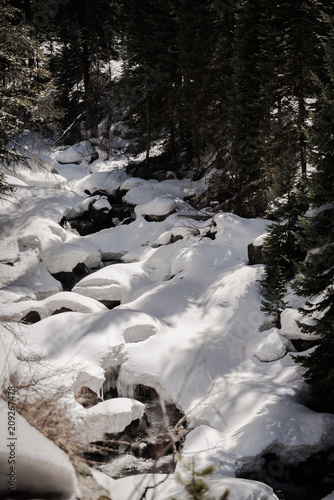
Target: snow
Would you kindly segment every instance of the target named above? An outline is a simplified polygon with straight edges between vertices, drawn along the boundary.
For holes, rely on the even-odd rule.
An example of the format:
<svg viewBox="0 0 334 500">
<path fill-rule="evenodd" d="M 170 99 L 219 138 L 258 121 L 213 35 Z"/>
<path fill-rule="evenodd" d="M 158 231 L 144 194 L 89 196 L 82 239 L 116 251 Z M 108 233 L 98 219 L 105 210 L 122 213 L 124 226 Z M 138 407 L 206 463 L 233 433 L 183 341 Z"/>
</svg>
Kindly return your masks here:
<svg viewBox="0 0 334 500">
<path fill-rule="evenodd" d="M 123 431 L 133 420 L 140 419 L 143 415 L 145 409 L 145 405 L 135 400 L 127 398 L 117 398 L 104 401 L 88 409 L 84 409 L 81 405 L 77 405 L 77 413 L 76 418 L 80 417 L 80 422 L 77 426 L 78 430 L 77 439 L 83 443 L 88 443 L 102 440 L 105 433 L 117 433 Z"/>
<path fill-rule="evenodd" d="M 151 281 L 147 274 L 135 264 L 115 264 L 101 269 L 89 275 L 78 282 L 73 291 L 79 294 L 99 300 L 106 300 L 129 301 L 135 299 L 143 287 L 150 285 Z M 135 294 L 130 293 L 135 289 Z"/>
<path fill-rule="evenodd" d="M 9 478 L 14 482 L 10 485 L 16 491 L 28 492 L 34 495 L 40 495 L 52 493 L 67 499 L 81 497 L 78 487 L 74 469 L 67 455 L 52 442 L 34 428 L 19 414 L 15 412 L 15 437 L 8 436 L 8 415 L 9 407 L 4 401 L 0 399 L 0 471 L 0 489 L 5 492 L 8 488 L 8 474 L 12 474 Z M 9 460 L 15 461 L 9 464 Z"/>
<path fill-rule="evenodd" d="M 263 338 L 256 347 L 253 353 L 254 356 L 261 361 L 265 362 L 269 362 L 277 360 L 285 356 L 289 345 L 288 340 L 281 336 L 277 328 L 273 328 L 271 331 L 264 331 Z"/>
<path fill-rule="evenodd" d="M 165 197 L 156 197 L 151 201 L 141 205 L 136 206 L 135 211 L 136 215 L 156 215 L 161 216 L 169 214 L 176 208 L 176 202 L 173 198 Z"/>
<path fill-rule="evenodd" d="M 140 498 L 143 494 L 147 487 L 152 488 L 147 490 L 146 499 L 151 500 L 158 498 L 160 500 L 169 500 L 176 497 L 180 500 L 186 500 L 188 497 L 183 487 L 179 484 L 174 475 L 167 476 L 166 474 L 143 474 L 116 480 L 110 478 L 101 472 L 92 470 L 93 476 L 101 486 L 105 488 L 109 493 L 118 499 L 130 500 L 134 498 Z M 230 490 L 229 500 L 249 500 L 253 499 L 268 500 L 278 500 L 269 487 L 263 484 L 252 481 L 230 478 L 217 478 L 210 481 L 210 498 L 218 500 L 227 488 Z"/>
<path fill-rule="evenodd" d="M 51 315 L 61 308 L 66 308 L 76 312 L 93 313 L 108 309 L 100 303 L 90 298 L 83 297 L 72 292 L 59 292 L 43 300 L 25 300 L 25 301 L 12 304 L 7 304 L 0 313 L 0 321 L 21 321 L 28 312 L 35 311 L 39 314 L 42 319 Z"/>
<path fill-rule="evenodd" d="M 70 188 L 81 196 L 85 196 L 85 191 L 88 190 L 92 194 L 96 191 L 101 190 L 110 194 L 115 195 L 117 191 L 128 176 L 124 170 L 120 169 L 115 169 L 111 171 L 99 171 L 88 175 L 81 179 L 77 181 L 74 180 L 69 183 Z"/>
<path fill-rule="evenodd" d="M 62 148 L 57 151 L 53 156 L 57 162 L 64 164 L 71 164 L 80 163 L 83 159 L 88 157 L 94 153 L 94 149 L 91 144 L 87 141 L 82 141 L 82 142 L 73 146 Z"/>
<path fill-rule="evenodd" d="M 265 239 L 268 235 L 268 233 L 264 233 L 253 240 L 253 242 L 252 242 L 255 247 L 259 246 L 263 246 Z"/>
<path fill-rule="evenodd" d="M 230 500 L 276 499 L 271 489 L 263 484 L 234 477 L 236 462 L 249 461 L 258 462 L 264 453 L 275 453 L 284 463 L 298 463 L 311 455 L 334 445 L 334 415 L 313 412 L 302 404 L 304 389 L 300 367 L 292 360 L 290 339 L 310 339 L 298 327 L 300 299 L 290 294 L 290 305 L 282 314 L 282 329 L 268 328 L 268 319 L 260 309 L 262 296 L 258 281 L 263 271 L 263 265 L 248 266 L 248 244 L 262 245 L 268 221 L 263 219 L 244 219 L 233 214 L 204 212 L 209 220 L 196 220 L 198 213 L 184 201 L 184 197 L 205 188 L 206 178 L 196 182 L 174 179 L 161 182 L 130 177 L 123 169 L 129 160 L 121 151 L 111 151 L 108 157 L 88 141 L 78 145 L 43 153 L 44 168 L 14 180 L 17 186 L 15 202 L 0 200 L 1 234 L 0 246 L 1 320 L 9 322 L 10 329 L 1 328 L 1 361 L 3 380 L 13 375 L 19 383 L 34 379 L 37 389 L 49 396 L 61 391 L 68 404 L 69 415 L 84 443 L 101 439 L 105 432 L 121 432 L 130 422 L 143 414 L 144 406 L 133 399 L 135 386 L 141 384 L 154 388 L 163 399 L 173 403 L 186 414 L 191 431 L 186 438 L 177 471 L 182 473 L 182 463 L 196 456 L 199 466 L 213 464 L 217 470 L 209 481 L 212 495 L 218 499 L 226 487 L 231 490 Z M 108 199 L 87 196 L 98 189 L 114 195 L 118 189 L 125 192 L 124 201 L 135 206 L 136 219 L 130 224 L 107 229 L 82 237 L 58 224 L 63 217 L 76 217 L 85 212 L 92 200 L 99 209 L 109 208 Z M 161 481 L 165 476 L 144 474 L 114 481 L 98 471 L 92 471 L 96 480 L 107 488 L 112 498 L 137 500 L 149 481 Z M 38 462 L 32 444 L 26 455 L 38 473 L 43 465 L 51 489 L 62 485 L 70 496 L 75 489 L 71 468 L 51 451 L 43 462 Z M 107 371 L 112 368 L 119 373 L 116 383 L 119 396 L 86 410 L 75 401 L 74 394 L 84 385 L 101 395 Z M 73 270 L 78 263 L 85 264 L 88 274 L 77 283 L 70 292 L 63 292 L 61 284 L 52 275 Z M 172 473 L 155 491 L 155 499 L 186 498 Z M 38 311 L 42 320 L 32 325 L 18 324 L 29 311 Z M 100 300 L 117 300 L 122 304 L 109 312 Z M 22 443 L 35 433 L 22 422 Z M 144 215 L 167 216 L 162 222 L 148 222 Z M 89 159 L 96 151 L 100 158 L 89 165 Z M 25 459 L 22 479 L 28 474 L 28 463 Z M 63 307 L 74 311 L 52 315 Z M 120 262 L 101 267 L 108 259 Z M 65 478 L 59 479 L 61 466 Z M 147 498 L 154 494 L 150 489 Z"/>
</svg>

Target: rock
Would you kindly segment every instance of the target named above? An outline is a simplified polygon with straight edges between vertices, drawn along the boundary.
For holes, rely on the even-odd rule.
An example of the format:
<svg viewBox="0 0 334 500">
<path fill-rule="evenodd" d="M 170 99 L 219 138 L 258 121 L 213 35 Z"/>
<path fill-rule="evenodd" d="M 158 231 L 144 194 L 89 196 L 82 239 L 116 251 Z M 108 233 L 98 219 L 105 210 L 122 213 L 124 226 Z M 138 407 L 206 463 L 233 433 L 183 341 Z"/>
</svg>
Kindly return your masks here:
<svg viewBox="0 0 334 500">
<path fill-rule="evenodd" d="M 36 323 L 41 320 L 41 318 L 40 314 L 36 311 L 31 311 L 23 317 L 21 321 L 23 323 L 28 324 L 32 324 Z"/>
<path fill-rule="evenodd" d="M 121 303 L 120 301 L 116 300 L 102 300 L 98 301 L 100 302 L 104 305 L 110 310 L 120 305 Z"/>
<path fill-rule="evenodd" d="M 263 249 L 263 245 L 259 245 L 257 246 L 252 243 L 248 245 L 248 255 L 249 265 L 264 264 Z"/>
<path fill-rule="evenodd" d="M 96 224 L 90 220 L 81 217 L 76 219 L 70 220 L 67 222 L 69 223 L 71 228 L 75 229 L 79 234 L 80 236 L 84 236 L 92 234 L 96 232 L 97 231 L 96 226 Z"/>
<path fill-rule="evenodd" d="M 157 436 L 153 436 L 134 444 L 132 448 L 133 448 L 133 453 L 136 457 L 157 460 L 162 457 L 173 453 L 174 449 L 174 442 L 169 434 L 161 434 Z"/>
<path fill-rule="evenodd" d="M 82 278 L 88 274 L 87 268 L 86 268 L 85 264 L 79 262 L 71 272 L 63 272 L 55 273 L 53 276 L 54 278 L 62 283 L 64 290 L 71 290 L 76 283 Z"/>
<path fill-rule="evenodd" d="M 97 394 L 88 387 L 84 386 L 80 388 L 80 389 L 75 396 L 76 401 L 81 404 L 84 408 L 89 408 L 97 404 L 98 403 L 103 402 L 101 398 L 97 396 Z"/>
<path fill-rule="evenodd" d="M 116 213 L 113 209 L 107 197 L 104 196 L 98 199 L 94 199 L 89 205 L 89 211 L 88 209 L 90 219 L 94 222 L 98 229 L 103 228 L 107 228 L 115 226 L 114 220 L 112 219 L 116 217 Z"/>
<path fill-rule="evenodd" d="M 168 217 L 174 213 L 175 213 L 175 210 L 172 211 L 164 215 L 144 215 L 145 220 L 149 222 L 161 222 L 168 218 Z"/>
<path fill-rule="evenodd" d="M 51 314 L 52 316 L 55 315 L 67 312 L 73 312 L 73 310 L 69 308 L 65 307 L 60 307 L 62 308 L 57 309 Z"/>
</svg>

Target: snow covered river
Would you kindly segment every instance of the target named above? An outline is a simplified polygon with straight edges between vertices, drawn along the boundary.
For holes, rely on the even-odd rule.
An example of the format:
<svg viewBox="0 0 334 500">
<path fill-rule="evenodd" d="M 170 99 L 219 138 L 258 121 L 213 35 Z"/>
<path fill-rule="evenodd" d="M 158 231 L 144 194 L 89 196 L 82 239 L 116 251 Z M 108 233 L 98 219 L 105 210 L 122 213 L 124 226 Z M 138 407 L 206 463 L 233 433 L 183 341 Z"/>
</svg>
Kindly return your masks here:
<svg viewBox="0 0 334 500">
<path fill-rule="evenodd" d="M 301 477 L 307 493 L 288 497 L 260 481 L 275 483 L 282 468 L 291 472 L 294 466 L 334 447 L 334 415 L 313 412 L 305 406 L 305 388 L 292 356 L 295 350 L 291 340 L 303 338 L 296 324 L 300 299 L 291 296 L 292 307 L 283 312 L 281 330 L 273 328 L 260 310 L 261 296 L 258 281 L 263 270 L 262 265 L 248 266 L 247 245 L 266 232 L 267 220 L 242 218 L 228 213 L 215 214 L 208 208 L 199 215 L 183 198 L 205 189 L 205 179 L 198 181 L 170 179 L 161 182 L 130 177 L 125 170 L 127 158 L 89 160 L 95 148 L 87 142 L 72 147 L 38 151 L 45 168 L 34 166 L 31 171 L 19 168 L 7 179 L 17 187 L 14 201 L 1 201 L 0 207 L 1 345 L 1 372 L 4 383 L 17 386 L 17 401 L 53 400 L 69 422 L 67 441 L 83 448 L 93 442 L 104 442 L 106 433 L 126 442 L 125 430 L 146 418 L 148 402 L 156 398 L 185 415 L 187 430 L 175 470 L 182 474 L 188 461 L 196 456 L 196 468 L 215 465 L 215 472 L 208 480 L 211 497 L 218 498 L 228 487 L 231 500 L 294 498 L 333 499 L 331 472 L 312 487 Z M 80 488 L 73 467 L 63 452 L 19 417 L 16 489 L 38 494 L 62 491 L 66 498 L 80 498 Z M 172 472 L 164 482 L 172 453 L 157 463 L 154 457 L 145 458 L 123 455 L 91 472 L 96 481 L 107 490 L 113 500 L 139 500 L 145 488 L 159 483 L 154 492 L 156 500 L 185 499 L 187 494 Z M 7 425 L 0 425 L 0 488 L 5 491 L 8 470 Z M 92 406 L 85 408 L 75 397 L 83 387 L 93 392 L 97 399 Z M 138 398 L 138 387 L 150 388 L 148 397 Z M 91 232 L 90 220 L 99 221 L 99 232 Z M 7 419 L 7 404 L 0 407 L 1 419 Z M 79 235 L 74 220 L 84 221 Z M 124 469 L 142 473 L 124 477 Z M 156 474 L 146 474 L 144 469 L 156 467 Z M 113 210 L 113 202 L 129 211 Z"/>
</svg>

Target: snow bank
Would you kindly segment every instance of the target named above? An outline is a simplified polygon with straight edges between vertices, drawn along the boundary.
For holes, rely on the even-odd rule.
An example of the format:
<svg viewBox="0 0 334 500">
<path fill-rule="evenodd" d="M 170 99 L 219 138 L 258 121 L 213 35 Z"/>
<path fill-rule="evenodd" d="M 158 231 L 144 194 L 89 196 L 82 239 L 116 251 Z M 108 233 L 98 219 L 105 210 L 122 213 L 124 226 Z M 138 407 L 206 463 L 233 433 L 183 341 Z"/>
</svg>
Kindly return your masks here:
<svg viewBox="0 0 334 500">
<path fill-rule="evenodd" d="M 169 500 L 172 498 L 178 498 L 178 500 L 186 500 L 188 496 L 184 489 L 178 482 L 174 474 L 143 474 L 116 480 L 110 478 L 101 472 L 92 470 L 93 476 L 98 483 L 108 491 L 111 497 L 117 498 L 117 500 L 126 500 L 134 498 L 140 498 L 147 488 L 146 497 L 147 500 Z M 271 488 L 261 483 L 239 479 L 217 477 L 206 481 L 210 487 L 210 498 L 218 500 L 227 488 L 230 490 L 229 500 L 249 500 L 253 499 L 270 500 L 278 500 Z"/>
<path fill-rule="evenodd" d="M 1 422 L 0 429 L 0 490 L 8 492 L 12 489 L 19 492 L 24 492 L 33 495 L 56 494 L 65 498 L 81 497 L 77 483 L 75 471 L 67 455 L 53 443 L 35 429 L 22 417 L 15 412 L 15 432 L 13 437 L 8 434 L 8 405 L 1 399 L 0 404 L 0 418 Z M 8 484 L 8 479 L 13 481 Z"/>
</svg>

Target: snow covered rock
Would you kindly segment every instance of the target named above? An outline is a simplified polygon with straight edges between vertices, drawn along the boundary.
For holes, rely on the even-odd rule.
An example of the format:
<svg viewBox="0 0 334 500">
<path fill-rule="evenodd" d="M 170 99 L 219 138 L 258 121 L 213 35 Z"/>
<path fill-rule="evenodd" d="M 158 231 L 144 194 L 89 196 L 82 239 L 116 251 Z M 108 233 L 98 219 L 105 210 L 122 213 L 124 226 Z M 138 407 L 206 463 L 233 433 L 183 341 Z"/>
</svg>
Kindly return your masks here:
<svg viewBox="0 0 334 500">
<path fill-rule="evenodd" d="M 86 176 L 78 181 L 73 181 L 69 184 L 71 188 L 76 192 L 82 196 L 86 195 L 87 191 L 92 194 L 96 191 L 102 190 L 108 193 L 108 194 L 115 195 L 117 190 L 121 186 L 125 179 L 129 177 L 125 171 L 121 169 L 117 169 L 112 171 L 96 172 Z"/>
<path fill-rule="evenodd" d="M 82 420 L 82 424 L 79 425 L 80 429 L 79 440 L 84 443 L 88 443 L 102 440 L 105 433 L 114 433 L 121 432 L 134 420 L 140 419 L 144 415 L 145 405 L 135 400 L 127 398 L 115 398 L 104 401 L 87 409 L 82 408 L 78 409 L 78 415 Z"/>
<path fill-rule="evenodd" d="M 34 311 L 38 313 L 41 320 L 64 308 L 69 311 L 73 311 L 85 313 L 92 313 L 106 310 L 106 307 L 99 302 L 87 297 L 70 292 L 60 292 L 40 301 L 28 300 L 14 304 L 8 304 L 2 308 L 0 315 L 0 321 L 13 321 L 17 322 L 22 320 L 29 312 Z"/>
<path fill-rule="evenodd" d="M 151 201 L 141 205 L 136 206 L 135 211 L 136 216 L 149 216 L 150 220 L 163 220 L 174 211 L 176 206 L 176 202 L 173 198 L 167 197 L 156 197 Z"/>
<path fill-rule="evenodd" d="M 131 291 L 134 287 L 137 289 L 147 286 L 151 283 L 150 279 L 143 269 L 136 263 L 130 264 L 116 264 L 105 267 L 87 276 L 77 283 L 73 290 L 76 293 L 99 300 L 120 301 L 127 300 L 131 300 L 131 296 L 127 296 Z"/>
<path fill-rule="evenodd" d="M 90 157 L 94 152 L 94 148 L 88 141 L 84 141 L 80 143 L 70 147 L 65 148 L 58 151 L 55 156 L 55 160 L 63 164 L 72 164 L 79 163 L 85 158 Z"/>
<path fill-rule="evenodd" d="M 288 340 L 282 337 L 279 332 L 278 328 L 274 328 L 270 330 L 262 333 L 264 337 L 259 343 L 254 350 L 253 355 L 259 360 L 263 362 L 269 362 L 277 360 L 283 357 L 287 352 L 288 344 L 289 344 Z"/>
<path fill-rule="evenodd" d="M 299 321 L 308 324 L 313 324 L 312 318 L 307 317 L 303 317 L 303 315 L 295 309 L 286 308 L 281 315 L 281 334 L 285 337 L 289 339 L 294 339 L 313 340 L 317 338 L 315 335 L 312 335 L 302 332 L 297 323 Z"/>
<path fill-rule="evenodd" d="M 0 490 L 5 492 L 15 491 L 28 493 L 32 495 L 56 494 L 64 498 L 81 498 L 74 469 L 67 455 L 52 442 L 34 428 L 19 414 L 15 412 L 15 436 L 8 435 L 8 418 L 9 406 L 1 399 L 0 402 Z"/>
</svg>

